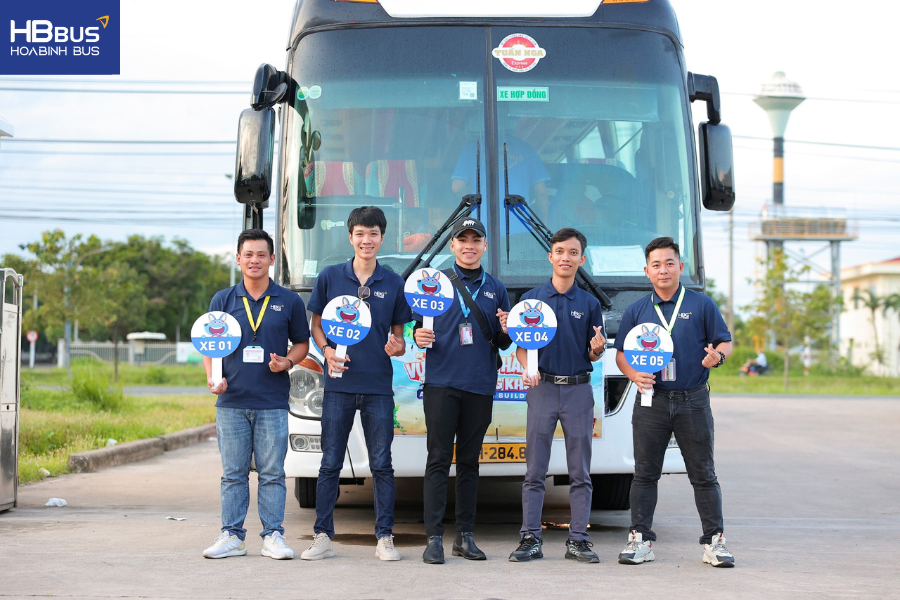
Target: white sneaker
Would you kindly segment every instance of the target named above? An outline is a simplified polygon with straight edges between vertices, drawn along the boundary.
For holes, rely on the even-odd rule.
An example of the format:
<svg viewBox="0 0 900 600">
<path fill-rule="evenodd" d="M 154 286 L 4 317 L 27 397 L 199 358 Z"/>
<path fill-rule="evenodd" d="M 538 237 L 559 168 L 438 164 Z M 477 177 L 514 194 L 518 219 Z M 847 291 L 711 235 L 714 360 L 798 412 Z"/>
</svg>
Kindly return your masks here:
<svg viewBox="0 0 900 600">
<path fill-rule="evenodd" d="M 393 539 L 393 535 L 389 535 L 378 539 L 375 553 L 376 557 L 383 561 L 396 561 L 401 560 L 401 556 L 394 546 Z"/>
<path fill-rule="evenodd" d="M 734 566 L 734 557 L 730 551 L 726 548 L 724 535 L 720 533 L 713 536 L 710 544 L 705 544 L 704 549 L 703 562 L 710 564 L 715 567 L 729 568 Z"/>
<path fill-rule="evenodd" d="M 629 564 L 634 565 L 652 561 L 656 558 L 652 550 L 652 541 L 643 541 L 641 532 L 631 531 L 624 549 L 618 556 L 618 562 L 621 564 Z"/>
<path fill-rule="evenodd" d="M 213 559 L 234 556 L 242 556 L 247 554 L 245 543 L 236 536 L 227 532 L 222 532 L 216 539 L 213 545 L 203 551 L 202 556 Z"/>
<path fill-rule="evenodd" d="M 263 541 L 263 546 L 261 550 L 261 555 L 275 559 L 291 559 L 295 556 L 293 550 L 287 546 L 281 533 L 276 531 L 270 535 L 265 537 Z"/>
<path fill-rule="evenodd" d="M 330 538 L 326 533 L 322 532 L 315 535 L 310 547 L 301 554 L 301 560 L 318 560 L 335 556 L 332 543 Z"/>
</svg>

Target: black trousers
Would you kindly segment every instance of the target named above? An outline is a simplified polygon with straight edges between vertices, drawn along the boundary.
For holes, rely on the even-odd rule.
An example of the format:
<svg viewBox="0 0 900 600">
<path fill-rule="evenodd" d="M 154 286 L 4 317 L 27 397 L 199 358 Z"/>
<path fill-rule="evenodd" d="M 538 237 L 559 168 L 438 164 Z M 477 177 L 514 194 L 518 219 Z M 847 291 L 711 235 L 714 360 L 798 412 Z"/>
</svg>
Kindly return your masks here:
<svg viewBox="0 0 900 600">
<path fill-rule="evenodd" d="M 486 431 L 492 419 L 493 396 L 474 394 L 453 388 L 444 388 L 425 385 L 423 402 L 427 433 L 427 460 L 424 481 L 424 520 L 427 536 L 443 536 L 444 528 L 442 522 L 445 513 L 449 472 L 453 460 L 454 438 L 456 442 L 456 531 L 474 531 L 479 471 L 479 458 Z"/>
</svg>

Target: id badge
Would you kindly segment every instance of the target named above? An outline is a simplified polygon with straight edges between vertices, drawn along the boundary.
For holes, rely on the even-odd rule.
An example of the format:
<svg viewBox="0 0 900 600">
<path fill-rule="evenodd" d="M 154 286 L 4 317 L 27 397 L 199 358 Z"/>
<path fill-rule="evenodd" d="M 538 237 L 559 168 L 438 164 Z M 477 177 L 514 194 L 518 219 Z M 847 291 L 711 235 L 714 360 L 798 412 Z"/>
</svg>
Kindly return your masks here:
<svg viewBox="0 0 900 600">
<path fill-rule="evenodd" d="M 473 345 L 474 342 L 472 325 L 468 323 L 463 323 L 459 325 L 459 338 L 461 346 L 466 346 Z"/>
<path fill-rule="evenodd" d="M 676 381 L 676 363 L 674 358 L 669 361 L 669 362 L 663 370 L 662 373 L 662 381 Z"/>
<path fill-rule="evenodd" d="M 264 363 L 264 349 L 259 346 L 246 346 L 243 351 L 243 363 Z"/>
</svg>

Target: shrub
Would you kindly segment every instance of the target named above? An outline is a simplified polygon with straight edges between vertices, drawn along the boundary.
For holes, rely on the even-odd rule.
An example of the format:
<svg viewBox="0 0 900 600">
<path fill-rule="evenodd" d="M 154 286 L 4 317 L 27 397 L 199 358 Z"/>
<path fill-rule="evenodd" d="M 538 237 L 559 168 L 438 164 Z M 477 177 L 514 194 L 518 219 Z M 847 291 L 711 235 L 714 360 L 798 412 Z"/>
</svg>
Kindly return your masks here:
<svg viewBox="0 0 900 600">
<path fill-rule="evenodd" d="M 92 370 L 74 372 L 71 387 L 73 396 L 75 401 L 93 406 L 97 410 L 117 412 L 125 408 L 126 402 L 121 386 L 112 385 L 108 376 L 98 374 Z"/>
<path fill-rule="evenodd" d="M 161 385 L 169 383 L 170 379 L 170 376 L 167 370 L 158 366 L 150 366 L 146 368 L 146 382 L 149 384 L 154 384 Z"/>
</svg>

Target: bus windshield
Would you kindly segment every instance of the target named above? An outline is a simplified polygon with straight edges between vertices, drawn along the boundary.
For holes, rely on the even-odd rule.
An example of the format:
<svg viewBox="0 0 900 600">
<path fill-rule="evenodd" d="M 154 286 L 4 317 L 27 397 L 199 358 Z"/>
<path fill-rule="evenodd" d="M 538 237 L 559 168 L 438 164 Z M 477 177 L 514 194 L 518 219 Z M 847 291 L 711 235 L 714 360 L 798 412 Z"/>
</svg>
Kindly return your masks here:
<svg viewBox="0 0 900 600">
<path fill-rule="evenodd" d="M 542 282 L 549 273 L 546 256 L 530 231 L 532 227 L 504 205 L 507 185 L 551 231 L 572 225 L 588 238 L 586 269 L 600 281 L 644 283 L 642 247 L 658 235 L 670 235 L 681 245 L 686 277 L 696 278 L 694 195 L 692 191 L 690 139 L 680 66 L 673 42 L 660 34 L 609 29 L 525 28 L 547 53 L 533 69 L 514 71 L 485 52 L 519 30 L 494 27 L 396 27 L 316 32 L 302 39 L 292 62 L 292 110 L 288 111 L 282 214 L 283 282 L 296 288 L 310 288 L 320 269 L 352 257 L 345 220 L 354 206 L 380 205 L 389 222 L 379 262 L 400 274 L 467 193 L 475 192 L 476 173 L 480 170 L 483 205 L 475 212 L 487 226 L 491 248 L 484 265 L 508 284 L 521 288 Z M 431 264 L 446 268 L 452 259 L 446 247 Z"/>
</svg>

